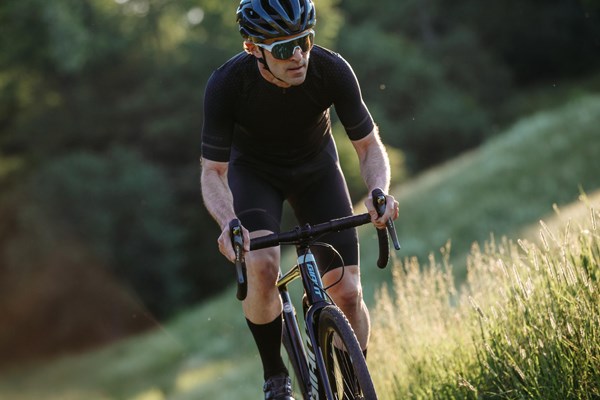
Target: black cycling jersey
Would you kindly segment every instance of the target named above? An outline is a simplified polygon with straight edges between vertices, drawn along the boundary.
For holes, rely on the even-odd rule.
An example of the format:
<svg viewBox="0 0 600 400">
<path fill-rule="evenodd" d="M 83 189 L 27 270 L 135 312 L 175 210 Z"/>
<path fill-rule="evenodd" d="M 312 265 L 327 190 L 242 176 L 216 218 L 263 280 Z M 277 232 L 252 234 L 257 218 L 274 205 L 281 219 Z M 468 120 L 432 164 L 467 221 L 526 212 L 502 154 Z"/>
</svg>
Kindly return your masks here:
<svg viewBox="0 0 600 400">
<path fill-rule="evenodd" d="M 202 156 L 213 161 L 229 162 L 232 146 L 240 153 L 274 165 L 289 165 L 311 158 L 325 145 L 327 136 L 331 135 L 331 123 L 329 110 L 332 105 L 351 140 L 362 139 L 374 129 L 374 123 L 362 99 L 358 82 L 349 64 L 339 54 L 315 45 L 310 54 L 306 79 L 301 85 L 283 89 L 268 82 L 260 75 L 255 56 L 243 52 L 231 59 L 215 71 L 207 83 L 204 104 L 204 122 L 202 134 Z"/>
<path fill-rule="evenodd" d="M 363 101 L 355 75 L 348 63 L 338 54 L 315 45 L 311 51 L 306 78 L 301 85 L 283 89 L 266 81 L 259 72 L 256 57 L 242 52 L 231 59 L 213 73 L 206 88 L 202 137 L 202 157 L 214 161 L 229 162 L 228 181 L 234 200 L 234 210 L 244 226 L 251 231 L 264 230 L 279 231 L 282 215 L 282 205 L 285 200 L 289 201 L 300 224 L 309 223 L 313 224 L 352 214 L 352 206 L 331 133 L 330 109 L 333 105 L 351 141 L 363 138 L 373 131 L 374 123 Z M 327 235 L 320 239 L 336 248 L 339 258 L 323 247 L 311 247 L 323 274 L 327 268 L 358 264 L 358 239 L 355 229 Z"/>
</svg>

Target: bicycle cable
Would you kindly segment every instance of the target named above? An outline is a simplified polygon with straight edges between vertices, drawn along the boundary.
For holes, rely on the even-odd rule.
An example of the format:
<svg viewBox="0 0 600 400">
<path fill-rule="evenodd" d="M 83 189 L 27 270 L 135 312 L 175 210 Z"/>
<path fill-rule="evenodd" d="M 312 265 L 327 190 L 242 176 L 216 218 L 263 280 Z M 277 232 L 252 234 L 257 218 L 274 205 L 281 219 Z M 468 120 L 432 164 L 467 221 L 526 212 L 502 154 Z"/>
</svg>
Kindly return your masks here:
<svg viewBox="0 0 600 400">
<path fill-rule="evenodd" d="M 333 255 L 329 263 L 328 267 L 324 269 L 323 275 L 331 270 L 331 265 L 336 257 L 340 259 L 341 263 L 342 272 L 340 277 L 336 281 L 324 288 L 325 292 L 332 287 L 340 283 L 345 275 L 345 263 L 343 258 L 339 252 L 330 244 L 322 242 L 313 242 L 309 245 L 314 246 L 320 246 L 328 249 L 332 251 Z"/>
</svg>

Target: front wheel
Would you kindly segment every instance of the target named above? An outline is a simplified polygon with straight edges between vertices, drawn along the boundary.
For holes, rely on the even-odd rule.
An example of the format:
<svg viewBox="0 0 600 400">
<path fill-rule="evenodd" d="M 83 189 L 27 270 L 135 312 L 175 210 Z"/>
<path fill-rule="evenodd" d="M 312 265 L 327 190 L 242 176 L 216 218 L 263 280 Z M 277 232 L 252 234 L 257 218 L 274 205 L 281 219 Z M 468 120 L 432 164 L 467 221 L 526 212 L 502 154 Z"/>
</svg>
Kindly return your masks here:
<svg viewBox="0 0 600 400">
<path fill-rule="evenodd" d="M 325 363 L 330 387 L 335 399 L 344 400 L 376 400 L 377 396 L 362 352 L 353 330 L 345 316 L 337 306 L 326 306 L 320 312 L 318 328 L 318 339 Z"/>
</svg>

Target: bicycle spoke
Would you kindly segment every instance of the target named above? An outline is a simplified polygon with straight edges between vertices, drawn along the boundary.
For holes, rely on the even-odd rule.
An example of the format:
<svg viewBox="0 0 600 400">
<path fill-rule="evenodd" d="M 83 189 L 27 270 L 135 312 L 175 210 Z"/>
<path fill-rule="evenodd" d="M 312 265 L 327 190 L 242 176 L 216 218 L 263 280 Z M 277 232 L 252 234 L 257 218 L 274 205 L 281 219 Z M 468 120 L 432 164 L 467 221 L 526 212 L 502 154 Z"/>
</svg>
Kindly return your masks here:
<svg viewBox="0 0 600 400">
<path fill-rule="evenodd" d="M 376 400 L 376 396 L 370 376 L 362 353 L 352 330 L 346 319 L 337 307 L 327 307 L 321 314 L 319 330 L 320 330 L 320 345 L 325 357 L 325 363 L 327 368 L 330 388 L 336 400 L 351 400 L 360 399 Z"/>
</svg>

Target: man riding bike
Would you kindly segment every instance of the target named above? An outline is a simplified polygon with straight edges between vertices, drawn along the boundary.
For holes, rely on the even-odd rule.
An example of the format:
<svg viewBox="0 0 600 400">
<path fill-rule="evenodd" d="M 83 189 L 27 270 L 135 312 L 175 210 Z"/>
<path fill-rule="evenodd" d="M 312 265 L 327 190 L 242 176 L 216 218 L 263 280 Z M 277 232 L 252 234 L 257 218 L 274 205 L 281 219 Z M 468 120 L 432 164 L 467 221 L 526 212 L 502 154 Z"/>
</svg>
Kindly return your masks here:
<svg viewBox="0 0 600 400">
<path fill-rule="evenodd" d="M 375 124 L 362 98 L 359 85 L 350 65 L 338 54 L 314 44 L 316 16 L 315 6 L 311 0 L 242 0 L 237 10 L 237 20 L 245 49 L 214 71 L 207 84 L 204 103 L 204 122 L 202 132 L 201 182 L 203 199 L 207 209 L 223 230 L 218 240 L 220 252 L 232 262 L 235 258 L 230 236 L 229 222 L 237 217 L 242 222 L 246 252 L 251 238 L 279 231 L 284 200 L 289 202 L 299 223 L 317 223 L 352 214 L 353 210 L 346 183 L 338 161 L 337 151 L 331 132 L 330 107 L 334 107 L 358 155 L 361 173 L 368 193 L 378 186 L 387 193 L 390 182 L 389 161 Z M 280 248 L 268 248 L 246 254 L 248 291 L 243 310 L 263 364 L 265 400 L 293 400 L 290 378 L 280 353 L 282 330 L 282 306 L 275 283 L 279 275 Z M 325 286 L 338 282 L 327 291 L 350 321 L 365 355 L 370 331 L 369 315 L 363 299 L 360 279 L 358 241 L 356 229 L 327 235 L 321 240 L 336 248 L 342 257 L 333 257 L 326 249 L 319 247 L 313 249 L 319 265 L 327 269 L 321 272 Z M 385 230 L 385 221 L 398 216 L 398 203 L 389 195 L 384 216 L 378 217 L 370 199 L 365 202 L 375 227 Z M 314 197 L 312 193 L 328 193 L 321 197 Z M 346 264 L 344 274 L 340 267 Z"/>
</svg>

